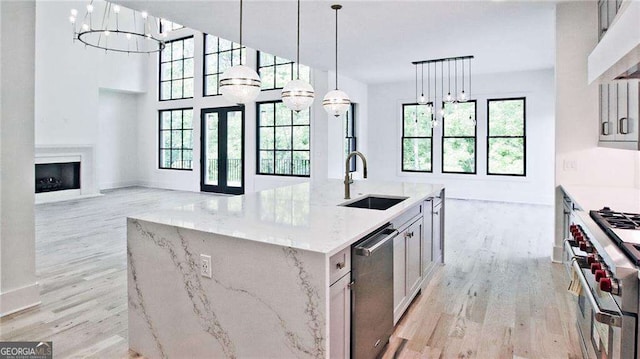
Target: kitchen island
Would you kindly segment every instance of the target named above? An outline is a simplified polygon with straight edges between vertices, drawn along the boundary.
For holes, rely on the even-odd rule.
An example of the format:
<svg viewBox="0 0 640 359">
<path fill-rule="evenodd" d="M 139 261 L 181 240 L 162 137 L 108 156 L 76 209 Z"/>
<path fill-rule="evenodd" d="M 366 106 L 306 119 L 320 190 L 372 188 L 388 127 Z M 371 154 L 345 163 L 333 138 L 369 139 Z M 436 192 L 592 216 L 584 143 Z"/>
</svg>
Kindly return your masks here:
<svg viewBox="0 0 640 359">
<path fill-rule="evenodd" d="M 436 262 L 442 262 L 442 216 L 432 220 L 432 199 L 444 202 L 444 186 L 428 184 L 358 181 L 351 185 L 352 200 L 343 199 L 343 183 L 336 180 L 277 188 L 235 197 L 212 196 L 202 201 L 177 208 L 139 215 L 128 219 L 127 234 L 129 328 L 130 349 L 148 358 L 199 357 L 321 358 L 349 356 L 349 284 L 351 245 L 387 223 L 398 223 L 400 232 L 404 227 L 419 228 L 419 236 L 398 236 L 399 246 L 394 242 L 394 257 L 403 256 L 401 270 L 399 260 L 394 262 L 394 300 L 396 321 L 428 278 Z M 407 197 L 403 201 L 385 210 L 346 207 L 340 205 L 366 196 Z M 408 280 L 411 269 L 420 279 L 416 282 Z M 437 240 L 430 241 L 435 227 L 438 231 Z"/>
</svg>

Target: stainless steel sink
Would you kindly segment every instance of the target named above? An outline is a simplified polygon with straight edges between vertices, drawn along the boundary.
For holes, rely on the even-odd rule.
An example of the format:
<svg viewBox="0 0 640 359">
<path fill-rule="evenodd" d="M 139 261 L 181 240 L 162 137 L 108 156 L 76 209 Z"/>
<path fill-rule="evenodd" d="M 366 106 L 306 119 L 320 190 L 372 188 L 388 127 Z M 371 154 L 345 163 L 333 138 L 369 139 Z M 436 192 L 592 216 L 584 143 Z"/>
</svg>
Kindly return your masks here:
<svg viewBox="0 0 640 359">
<path fill-rule="evenodd" d="M 355 208 L 359 208 L 381 210 L 386 210 L 395 205 L 407 199 L 409 197 L 386 197 L 370 195 L 355 201 L 341 204 L 340 206 Z"/>
</svg>

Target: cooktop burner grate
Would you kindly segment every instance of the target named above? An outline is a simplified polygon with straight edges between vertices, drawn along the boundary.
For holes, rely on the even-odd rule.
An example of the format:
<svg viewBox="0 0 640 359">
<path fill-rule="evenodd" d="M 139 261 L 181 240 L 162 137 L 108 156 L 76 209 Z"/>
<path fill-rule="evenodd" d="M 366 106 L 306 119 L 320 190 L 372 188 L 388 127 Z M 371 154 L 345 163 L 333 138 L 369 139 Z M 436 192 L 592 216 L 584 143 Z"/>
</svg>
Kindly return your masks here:
<svg viewBox="0 0 640 359">
<path fill-rule="evenodd" d="M 607 207 L 604 207 L 602 210 L 595 211 L 607 224 L 613 228 L 622 229 L 640 229 L 640 214 L 627 213 L 621 212 L 616 212 L 611 210 Z"/>
</svg>

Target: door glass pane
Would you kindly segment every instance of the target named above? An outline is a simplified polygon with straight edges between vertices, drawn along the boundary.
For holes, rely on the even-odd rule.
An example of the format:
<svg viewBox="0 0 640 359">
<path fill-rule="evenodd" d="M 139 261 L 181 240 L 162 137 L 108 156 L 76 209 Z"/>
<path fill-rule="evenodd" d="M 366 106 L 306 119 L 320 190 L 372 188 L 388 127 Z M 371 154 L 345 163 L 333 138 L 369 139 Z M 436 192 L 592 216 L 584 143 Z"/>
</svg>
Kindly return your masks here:
<svg viewBox="0 0 640 359">
<path fill-rule="evenodd" d="M 239 111 L 235 111 L 227 113 L 227 187 L 242 187 L 242 113 Z"/>
<path fill-rule="evenodd" d="M 218 113 L 206 113 L 205 118 L 206 127 L 205 148 L 206 153 L 205 160 L 205 184 L 210 185 L 218 185 L 218 160 L 219 156 L 218 151 Z"/>
</svg>

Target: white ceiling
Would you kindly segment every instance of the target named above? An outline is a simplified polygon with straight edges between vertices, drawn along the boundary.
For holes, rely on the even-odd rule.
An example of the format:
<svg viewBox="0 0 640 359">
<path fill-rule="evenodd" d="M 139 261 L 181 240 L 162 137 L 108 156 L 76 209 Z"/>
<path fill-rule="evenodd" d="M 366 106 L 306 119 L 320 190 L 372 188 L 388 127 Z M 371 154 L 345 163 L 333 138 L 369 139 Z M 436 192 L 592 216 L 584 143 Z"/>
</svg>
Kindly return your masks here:
<svg viewBox="0 0 640 359">
<path fill-rule="evenodd" d="M 343 9 L 339 13 L 339 73 L 370 84 L 413 79 L 416 73 L 411 61 L 455 56 L 474 55 L 473 73 L 491 73 L 550 68 L 554 66 L 555 40 L 554 1 L 362 1 L 342 0 Z M 244 42 L 247 46 L 295 60 L 296 22 L 296 1 L 244 0 Z M 237 41 L 239 36 L 239 1 L 185 1 L 115 0 L 123 5 L 180 23 L 194 29 Z M 335 13 L 330 6 L 337 1 L 321 0 L 303 0 L 301 7 L 301 63 L 325 70 L 332 70 L 334 66 Z"/>
</svg>

